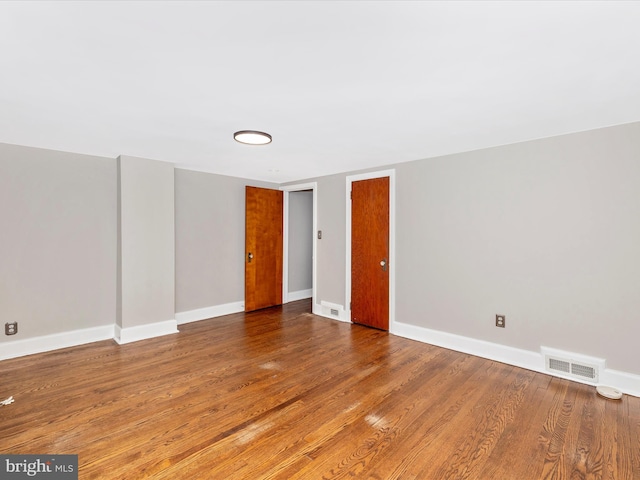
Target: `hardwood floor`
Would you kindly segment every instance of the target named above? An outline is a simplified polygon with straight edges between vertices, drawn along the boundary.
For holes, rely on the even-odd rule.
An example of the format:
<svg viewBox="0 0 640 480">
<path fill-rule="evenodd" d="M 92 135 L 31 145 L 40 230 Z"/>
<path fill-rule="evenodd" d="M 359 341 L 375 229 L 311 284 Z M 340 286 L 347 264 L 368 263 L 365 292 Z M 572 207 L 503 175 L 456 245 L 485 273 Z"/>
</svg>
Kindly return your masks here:
<svg viewBox="0 0 640 480">
<path fill-rule="evenodd" d="M 594 388 L 394 336 L 383 332 L 310 315 L 309 300 L 273 308 L 182 325 L 178 334 L 121 346 L 107 341 L 0 362 L 0 397 L 15 396 L 15 404 L 0 408 L 0 453 L 79 454 L 80 479 L 332 479 L 352 477 L 371 479 L 515 479 L 640 479 L 640 398 L 625 396 L 620 402 L 598 398 Z"/>
</svg>

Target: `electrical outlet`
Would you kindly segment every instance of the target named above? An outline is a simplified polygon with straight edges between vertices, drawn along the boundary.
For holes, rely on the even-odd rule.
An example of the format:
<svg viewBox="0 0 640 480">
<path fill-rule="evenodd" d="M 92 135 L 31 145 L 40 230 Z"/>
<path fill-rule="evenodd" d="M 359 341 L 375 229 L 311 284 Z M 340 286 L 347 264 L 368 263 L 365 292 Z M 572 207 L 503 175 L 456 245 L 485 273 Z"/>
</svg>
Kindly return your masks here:
<svg viewBox="0 0 640 480">
<path fill-rule="evenodd" d="M 6 323 L 5 326 L 5 335 L 13 335 L 17 334 L 18 330 L 18 326 L 17 322 L 13 322 L 11 323 Z"/>
<path fill-rule="evenodd" d="M 496 327 L 505 328 L 506 320 L 506 316 L 504 315 L 496 315 L 496 318 L 495 323 Z"/>
</svg>

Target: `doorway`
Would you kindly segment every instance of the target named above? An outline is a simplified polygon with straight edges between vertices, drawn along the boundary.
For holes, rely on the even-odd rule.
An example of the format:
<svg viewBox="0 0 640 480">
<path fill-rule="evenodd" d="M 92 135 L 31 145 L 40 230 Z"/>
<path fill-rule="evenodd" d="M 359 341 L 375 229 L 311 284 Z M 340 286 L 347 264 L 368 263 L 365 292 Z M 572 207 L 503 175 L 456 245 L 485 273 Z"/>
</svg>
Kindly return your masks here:
<svg viewBox="0 0 640 480">
<path fill-rule="evenodd" d="M 317 239 L 317 182 L 285 186 L 277 190 L 273 190 L 254 187 L 246 187 L 246 222 L 252 214 L 259 217 L 246 224 L 245 237 L 246 248 L 245 255 L 245 312 L 273 305 L 285 304 L 292 301 L 311 297 L 312 312 L 316 311 L 315 301 L 316 297 L 317 271 L 316 265 Z M 311 224 L 312 228 L 306 233 L 311 241 L 311 285 L 310 292 L 294 292 L 291 296 L 289 278 L 290 264 L 294 259 L 290 258 L 289 238 L 291 229 L 289 212 L 291 199 L 289 193 L 309 191 L 312 198 L 311 212 L 312 218 Z M 269 263 L 269 268 L 259 277 L 255 269 L 259 264 L 256 251 L 259 233 L 271 228 L 274 223 L 281 225 L 281 231 L 273 234 L 281 237 L 281 242 L 278 247 L 277 241 L 269 248 L 280 252 L 280 261 L 276 259 Z M 273 203 L 276 207 L 271 206 L 269 212 L 251 213 L 255 209 L 253 195 L 270 197 L 278 195 L 283 199 L 279 207 L 275 198 L 270 201 L 261 201 L 261 203 Z M 267 290 L 269 293 L 257 293 L 257 289 Z M 273 241 L 263 239 L 261 244 L 264 245 Z M 266 221 L 262 227 L 256 227 L 261 221 Z"/>
<path fill-rule="evenodd" d="M 316 262 L 317 254 L 317 182 L 312 182 L 301 184 L 284 186 L 280 188 L 284 193 L 284 247 L 283 288 L 283 303 L 311 297 L 312 310 L 315 309 L 317 274 Z M 310 291 L 300 291 L 296 285 L 299 280 L 291 274 L 304 268 L 292 263 L 302 261 L 306 263 L 309 259 L 300 257 L 296 250 L 299 246 L 290 243 L 291 234 L 302 235 L 308 235 L 303 243 L 310 241 L 310 252 L 307 248 L 305 255 L 310 255 L 311 279 Z M 309 210 L 308 206 L 303 207 L 307 214 L 311 213 L 311 222 L 304 222 L 304 225 L 295 225 L 291 223 L 296 221 L 296 215 L 291 215 L 293 209 L 297 209 L 293 202 L 308 202 L 308 199 L 304 200 L 295 194 L 304 192 L 310 196 L 311 204 Z"/>
</svg>

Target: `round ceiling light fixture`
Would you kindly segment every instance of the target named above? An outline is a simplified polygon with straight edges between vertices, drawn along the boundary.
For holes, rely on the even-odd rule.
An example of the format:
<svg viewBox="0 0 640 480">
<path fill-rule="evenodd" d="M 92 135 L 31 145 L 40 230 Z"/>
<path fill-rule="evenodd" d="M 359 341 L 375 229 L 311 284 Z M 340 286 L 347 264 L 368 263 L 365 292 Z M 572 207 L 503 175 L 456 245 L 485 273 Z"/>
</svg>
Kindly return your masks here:
<svg viewBox="0 0 640 480">
<path fill-rule="evenodd" d="M 250 130 L 242 130 L 234 133 L 234 139 L 239 142 L 244 144 L 255 145 L 263 145 L 271 143 L 272 139 L 271 135 L 263 132 Z"/>
</svg>

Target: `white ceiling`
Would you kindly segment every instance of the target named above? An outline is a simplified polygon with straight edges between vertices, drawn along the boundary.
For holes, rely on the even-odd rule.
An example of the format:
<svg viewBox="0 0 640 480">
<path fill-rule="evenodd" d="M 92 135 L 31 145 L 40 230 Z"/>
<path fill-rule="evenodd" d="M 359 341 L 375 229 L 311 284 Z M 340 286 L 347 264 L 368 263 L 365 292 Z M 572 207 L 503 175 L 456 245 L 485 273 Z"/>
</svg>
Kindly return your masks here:
<svg viewBox="0 0 640 480">
<path fill-rule="evenodd" d="M 269 181 L 283 182 L 527 140 L 640 120 L 640 2 L 449 2 L 324 1 L 142 2 L 0 2 L 0 142 L 113 157 L 123 154 L 173 162 L 187 168 Z M 234 130 L 260 129 L 273 135 L 273 144 L 258 147 L 239 144 L 232 139 Z"/>
</svg>

